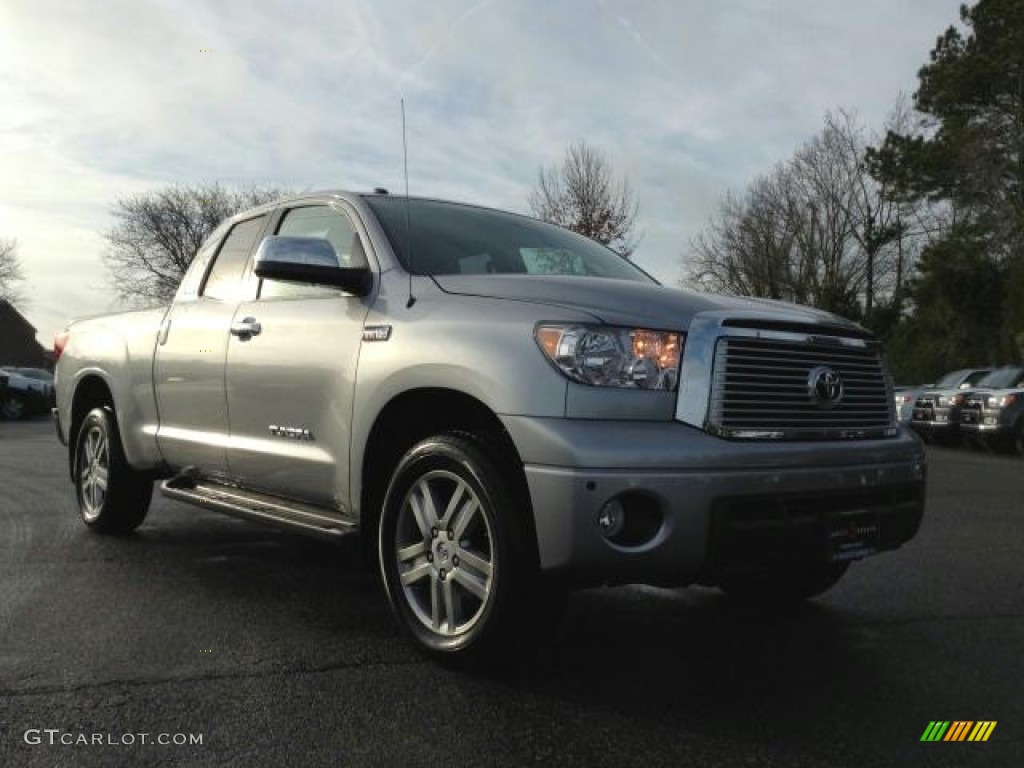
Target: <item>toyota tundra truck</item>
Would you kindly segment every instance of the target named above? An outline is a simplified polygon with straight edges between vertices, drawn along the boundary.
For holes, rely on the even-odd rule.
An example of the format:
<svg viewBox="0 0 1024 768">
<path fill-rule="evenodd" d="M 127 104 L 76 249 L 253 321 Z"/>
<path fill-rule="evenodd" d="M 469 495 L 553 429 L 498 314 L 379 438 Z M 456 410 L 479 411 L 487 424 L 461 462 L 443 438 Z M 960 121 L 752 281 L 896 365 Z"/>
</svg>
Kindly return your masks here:
<svg viewBox="0 0 1024 768">
<path fill-rule="evenodd" d="M 544 636 L 569 588 L 598 584 L 711 585 L 743 600 L 794 600 L 818 595 L 834 585 L 853 563 L 904 544 L 915 535 L 923 515 L 926 467 L 922 443 L 896 421 L 892 385 L 875 337 L 857 325 L 824 311 L 772 301 L 708 295 L 664 287 L 628 260 L 583 236 L 528 217 L 476 206 L 404 196 L 331 192 L 301 196 L 241 213 L 221 225 L 195 255 L 169 307 L 74 321 L 58 338 L 55 419 L 83 523 L 97 533 L 126 534 L 144 522 L 155 483 L 168 498 L 330 539 L 361 533 L 397 620 L 428 655 L 454 663 L 490 663 Z"/>
<path fill-rule="evenodd" d="M 979 383 L 977 389 L 965 395 L 959 415 L 961 431 L 975 442 L 1024 455 L 1024 367 L 1011 365 L 996 369 Z"/>
</svg>

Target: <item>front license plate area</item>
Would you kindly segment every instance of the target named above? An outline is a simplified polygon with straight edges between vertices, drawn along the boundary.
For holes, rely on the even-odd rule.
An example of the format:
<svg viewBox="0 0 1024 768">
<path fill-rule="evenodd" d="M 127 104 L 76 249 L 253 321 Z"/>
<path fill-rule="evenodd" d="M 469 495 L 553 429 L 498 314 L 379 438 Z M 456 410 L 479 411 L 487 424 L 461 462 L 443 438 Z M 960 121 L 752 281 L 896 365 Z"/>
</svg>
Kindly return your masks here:
<svg viewBox="0 0 1024 768">
<path fill-rule="evenodd" d="M 833 562 L 843 562 L 860 559 L 878 552 L 880 536 L 878 514 L 869 510 L 858 510 L 832 516 L 827 525 L 828 541 L 828 557 Z"/>
</svg>

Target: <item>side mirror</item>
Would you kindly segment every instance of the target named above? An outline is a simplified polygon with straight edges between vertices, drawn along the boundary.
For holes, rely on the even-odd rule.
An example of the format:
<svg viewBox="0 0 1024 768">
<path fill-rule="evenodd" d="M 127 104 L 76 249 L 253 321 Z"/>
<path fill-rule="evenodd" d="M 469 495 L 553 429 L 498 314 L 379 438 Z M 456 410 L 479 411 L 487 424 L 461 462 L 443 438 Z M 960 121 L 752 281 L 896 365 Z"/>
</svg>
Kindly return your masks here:
<svg viewBox="0 0 1024 768">
<path fill-rule="evenodd" d="M 368 266 L 350 267 L 340 267 L 338 256 L 331 242 L 324 238 L 287 236 L 267 236 L 261 243 L 255 258 L 254 272 L 258 277 L 281 281 L 332 286 L 356 295 L 365 295 L 369 290 L 371 273 Z"/>
<path fill-rule="evenodd" d="M 964 381 L 960 384 L 959 388 L 963 390 L 964 389 L 968 389 L 972 388 L 972 384 L 969 382 Z"/>
</svg>

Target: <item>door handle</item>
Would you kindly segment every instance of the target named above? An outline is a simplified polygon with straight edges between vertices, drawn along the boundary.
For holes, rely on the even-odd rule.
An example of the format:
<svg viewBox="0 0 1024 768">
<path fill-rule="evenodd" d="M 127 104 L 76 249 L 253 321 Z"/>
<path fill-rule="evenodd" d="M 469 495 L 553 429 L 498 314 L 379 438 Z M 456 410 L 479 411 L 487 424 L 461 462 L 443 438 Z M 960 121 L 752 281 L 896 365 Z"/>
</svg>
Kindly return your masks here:
<svg viewBox="0 0 1024 768">
<path fill-rule="evenodd" d="M 247 317 L 239 322 L 233 322 L 230 330 L 231 334 L 242 338 L 243 340 L 261 333 L 261 324 L 252 317 Z"/>
</svg>

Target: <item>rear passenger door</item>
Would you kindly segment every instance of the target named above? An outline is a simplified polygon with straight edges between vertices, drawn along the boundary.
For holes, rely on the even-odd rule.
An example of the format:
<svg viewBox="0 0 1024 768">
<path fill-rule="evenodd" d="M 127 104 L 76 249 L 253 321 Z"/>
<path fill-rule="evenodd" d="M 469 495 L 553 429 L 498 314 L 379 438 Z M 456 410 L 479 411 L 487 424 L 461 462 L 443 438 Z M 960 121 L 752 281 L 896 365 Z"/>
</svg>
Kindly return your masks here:
<svg viewBox="0 0 1024 768">
<path fill-rule="evenodd" d="M 231 437 L 228 458 L 231 474 L 241 485 L 329 507 L 344 514 L 349 508 L 349 456 L 355 375 L 365 319 L 375 291 L 361 297 L 331 287 L 297 284 L 263 279 L 258 298 L 239 304 L 235 322 L 249 320 L 259 324 L 259 334 L 229 338 L 226 377 Z M 306 203 L 282 210 L 274 234 L 325 238 L 333 244 L 341 266 L 368 265 L 363 235 L 352 212 L 338 203 Z"/>
<path fill-rule="evenodd" d="M 212 243 L 209 252 L 196 254 L 198 262 L 186 277 L 160 331 L 154 366 L 154 383 L 159 411 L 158 444 L 166 462 L 176 469 L 193 466 L 210 475 L 223 475 L 227 473 L 226 452 L 228 421 L 224 385 L 224 368 L 232 319 L 240 301 L 256 297 L 256 280 L 246 276 L 247 262 L 268 221 L 267 214 L 236 222 L 221 241 Z"/>
</svg>

